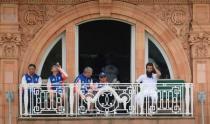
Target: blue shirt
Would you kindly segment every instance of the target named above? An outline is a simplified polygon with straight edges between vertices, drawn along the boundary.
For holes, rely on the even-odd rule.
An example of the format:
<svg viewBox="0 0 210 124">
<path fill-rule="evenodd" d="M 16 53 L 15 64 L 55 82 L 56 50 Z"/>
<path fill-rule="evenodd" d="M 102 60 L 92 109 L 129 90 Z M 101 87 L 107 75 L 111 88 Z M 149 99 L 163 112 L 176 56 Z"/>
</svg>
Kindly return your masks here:
<svg viewBox="0 0 210 124">
<path fill-rule="evenodd" d="M 75 83 L 81 83 L 81 90 L 83 94 L 86 94 L 87 93 L 89 88 L 90 88 L 90 83 L 92 82 L 92 78 L 89 78 L 85 76 L 82 74 L 81 74 L 75 79 Z"/>
<path fill-rule="evenodd" d="M 63 83 L 63 79 L 61 73 L 58 73 L 56 76 L 54 75 L 49 76 L 48 81 L 49 84 L 50 82 L 51 88 L 52 90 L 56 90 L 56 92 L 61 93 L 63 92 L 62 83 Z"/>
<path fill-rule="evenodd" d="M 22 79 L 22 84 L 23 86 L 29 84 L 33 86 L 37 86 L 35 87 L 39 86 L 37 87 L 41 86 L 42 81 L 40 76 L 36 74 L 30 75 L 29 74 L 25 74 Z M 27 90 L 31 92 L 33 91 L 33 87 L 31 87 Z"/>
<path fill-rule="evenodd" d="M 40 76 L 39 76 L 36 74 L 35 74 L 31 76 L 28 74 L 23 75 L 25 76 L 26 83 L 39 83 L 39 80 Z"/>
</svg>

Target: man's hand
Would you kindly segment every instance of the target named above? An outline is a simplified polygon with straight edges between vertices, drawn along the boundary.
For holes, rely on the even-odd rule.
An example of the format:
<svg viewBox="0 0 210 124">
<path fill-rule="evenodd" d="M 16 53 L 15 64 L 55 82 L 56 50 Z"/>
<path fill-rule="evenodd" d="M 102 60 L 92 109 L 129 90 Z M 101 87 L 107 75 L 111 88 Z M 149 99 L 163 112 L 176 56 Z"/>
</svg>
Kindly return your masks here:
<svg viewBox="0 0 210 124">
<path fill-rule="evenodd" d="M 161 75 L 161 72 L 157 69 L 154 63 L 153 64 L 154 70 L 156 71 L 157 77 L 158 79 Z"/>
<path fill-rule="evenodd" d="M 61 65 L 58 63 L 56 63 L 57 68 L 60 69 L 61 69 Z"/>
<path fill-rule="evenodd" d="M 85 100 L 84 99 L 86 98 L 85 95 L 82 94 L 80 95 L 81 99 Z"/>
</svg>

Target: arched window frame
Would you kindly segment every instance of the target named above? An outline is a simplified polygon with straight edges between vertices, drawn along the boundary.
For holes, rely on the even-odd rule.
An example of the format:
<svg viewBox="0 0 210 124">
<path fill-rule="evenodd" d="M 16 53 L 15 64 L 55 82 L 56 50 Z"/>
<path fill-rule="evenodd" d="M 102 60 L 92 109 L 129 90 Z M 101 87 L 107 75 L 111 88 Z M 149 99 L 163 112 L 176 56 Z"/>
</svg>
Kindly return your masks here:
<svg viewBox="0 0 210 124">
<path fill-rule="evenodd" d="M 66 42 L 65 35 L 66 35 L 64 31 L 63 33 L 62 33 L 57 37 L 53 40 L 53 41 L 48 47 L 45 51 L 40 63 L 37 73 L 40 75 L 42 71 L 43 67 L 47 57 L 48 56 L 50 52 L 56 44 L 57 43 L 58 43 L 60 39 L 62 42 L 62 67 L 66 72 Z"/>
<path fill-rule="evenodd" d="M 149 52 L 148 42 L 149 38 L 150 40 L 154 45 L 155 43 L 155 45 L 158 49 L 162 55 L 165 60 L 166 63 L 169 70 L 170 78 L 170 79 L 174 79 L 174 77 L 172 67 L 168 57 L 165 51 L 158 42 L 152 35 L 147 32 L 145 32 L 145 65 L 148 61 L 149 55 L 148 50 Z"/>
<path fill-rule="evenodd" d="M 136 34 L 136 29 L 135 25 L 129 22 L 117 19 L 104 18 L 102 19 L 93 19 L 89 20 L 79 23 L 76 25 L 75 26 L 75 70 L 76 68 L 75 73 L 75 78 L 79 73 L 79 25 L 84 23 L 93 21 L 102 20 L 112 20 L 126 23 L 130 25 L 131 25 L 131 53 L 130 57 L 131 55 L 130 62 L 130 82 L 134 82 L 136 81 L 135 74 L 136 69 L 135 66 L 136 68 L 135 64 L 136 66 L 135 60 L 136 62 L 135 58 L 136 60 L 135 56 L 136 56 L 135 50 L 135 46 L 136 38 L 135 40 Z"/>
</svg>

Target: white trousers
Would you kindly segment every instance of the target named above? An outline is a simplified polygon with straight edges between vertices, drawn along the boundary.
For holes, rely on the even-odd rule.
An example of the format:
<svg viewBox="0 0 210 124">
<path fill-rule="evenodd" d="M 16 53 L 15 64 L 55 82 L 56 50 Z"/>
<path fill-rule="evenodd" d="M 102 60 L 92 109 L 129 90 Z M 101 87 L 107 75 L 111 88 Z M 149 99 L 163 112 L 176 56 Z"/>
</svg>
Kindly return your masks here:
<svg viewBox="0 0 210 124">
<path fill-rule="evenodd" d="M 29 102 L 28 99 L 29 101 L 28 97 L 29 93 L 28 95 L 28 88 L 24 88 L 24 97 L 23 95 L 24 99 L 24 114 L 28 115 L 28 104 Z"/>
<path fill-rule="evenodd" d="M 144 89 L 144 90 L 140 92 L 137 94 L 136 93 L 135 100 L 138 106 L 140 106 L 141 114 L 145 113 L 144 112 L 144 101 L 145 103 L 144 99 L 145 97 L 153 99 L 152 100 L 152 105 L 155 105 L 153 104 L 157 105 L 157 98 L 158 100 L 157 91 L 154 89 Z"/>
</svg>

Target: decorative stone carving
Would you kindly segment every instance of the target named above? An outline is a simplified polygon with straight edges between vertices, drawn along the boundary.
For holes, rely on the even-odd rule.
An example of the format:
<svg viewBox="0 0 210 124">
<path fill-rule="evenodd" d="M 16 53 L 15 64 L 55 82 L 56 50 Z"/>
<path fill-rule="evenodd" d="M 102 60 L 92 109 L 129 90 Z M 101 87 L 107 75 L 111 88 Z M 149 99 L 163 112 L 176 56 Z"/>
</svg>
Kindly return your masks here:
<svg viewBox="0 0 210 124">
<path fill-rule="evenodd" d="M 23 50 L 27 47 L 27 45 L 35 35 L 42 27 L 46 22 L 54 17 L 77 4 L 79 4 L 85 2 L 92 1 L 90 0 L 83 0 L 85 1 L 80 0 L 73 4 L 51 4 L 47 3 L 41 4 L 20 4 L 19 7 L 19 11 L 20 27 L 22 36 L 22 41 L 24 45 Z M 145 12 L 152 16 L 156 16 L 157 17 L 167 25 L 176 35 L 179 38 L 183 41 L 183 44 L 187 44 L 188 33 L 190 28 L 190 22 L 192 17 L 190 15 L 191 10 L 189 5 L 180 5 L 148 4 L 138 4 L 141 3 L 139 0 L 133 0 L 134 3 L 140 5 L 136 5 L 140 8 Z M 112 5 L 108 4 L 106 5 L 108 6 L 103 6 L 101 10 L 100 8 L 100 14 L 105 15 L 109 16 L 111 13 L 110 9 L 106 9 Z M 130 3 L 132 1 L 122 0 L 118 0 L 119 1 L 128 2 Z M 110 3 L 117 2 L 117 0 L 109 0 L 113 2 Z M 40 2 L 42 1 L 38 1 L 36 2 Z M 145 0 L 143 3 L 146 2 Z"/>
<path fill-rule="evenodd" d="M 175 25 L 180 25 L 184 24 L 184 23 L 186 19 L 186 13 L 182 10 L 174 10 L 172 13 L 171 18 L 171 22 Z"/>
<path fill-rule="evenodd" d="M 191 34 L 189 40 L 191 49 L 192 57 L 195 58 L 205 58 L 210 57 L 210 35 L 206 33 L 199 33 L 195 34 Z"/>
<path fill-rule="evenodd" d="M 20 5 L 19 8 L 20 25 L 20 29 L 22 36 L 23 48 L 22 50 L 24 51 L 28 44 L 35 35 L 42 27 L 45 23 L 56 15 L 62 12 L 67 8 L 69 8 L 72 6 L 70 5 L 40 5 L 35 4 L 31 5 Z"/>
<path fill-rule="evenodd" d="M 0 34 L 0 41 L 1 53 L 1 57 L 8 58 L 13 58 L 18 57 L 20 49 L 21 43 L 21 38 L 19 34 L 3 33 L 5 34 Z"/>
<path fill-rule="evenodd" d="M 36 11 L 32 10 L 30 10 L 26 12 L 25 15 L 25 22 L 29 25 L 36 25 L 38 23 L 43 24 L 44 22 L 44 13 L 43 15 L 42 10 L 40 13 Z"/>
<path fill-rule="evenodd" d="M 182 41 L 183 47 L 184 48 L 189 59 L 190 59 L 190 51 L 189 47 L 188 38 L 190 30 L 190 25 L 192 18 L 190 14 L 192 10 L 191 9 L 189 5 L 162 5 L 156 4 L 152 5 L 139 5 L 143 11 L 145 11 L 152 16 L 154 16 L 158 18 L 166 24 L 177 37 L 178 38 Z"/>
<path fill-rule="evenodd" d="M 166 23 L 171 30 L 177 35 L 177 37 L 183 40 L 187 40 L 188 33 L 189 31 L 190 21 L 192 17 L 190 15 L 190 9 L 188 5 L 187 6 L 185 5 L 156 5 L 152 8 L 154 8 L 154 12 L 153 13 L 159 18 Z"/>
</svg>

